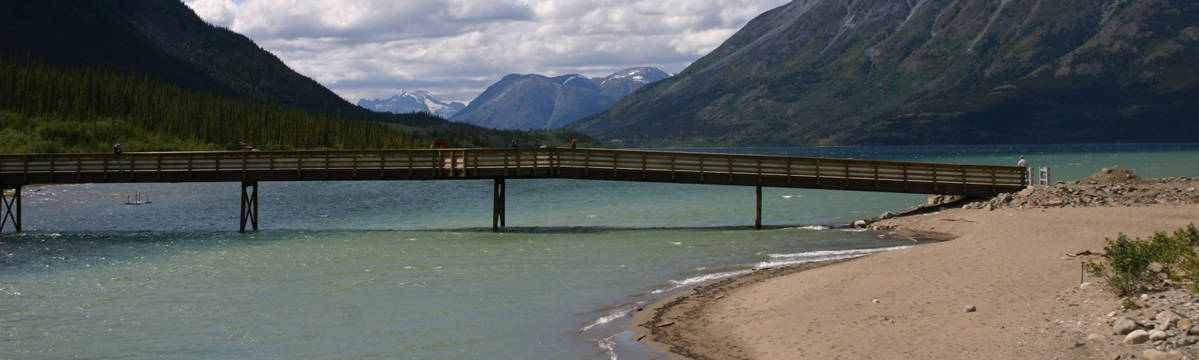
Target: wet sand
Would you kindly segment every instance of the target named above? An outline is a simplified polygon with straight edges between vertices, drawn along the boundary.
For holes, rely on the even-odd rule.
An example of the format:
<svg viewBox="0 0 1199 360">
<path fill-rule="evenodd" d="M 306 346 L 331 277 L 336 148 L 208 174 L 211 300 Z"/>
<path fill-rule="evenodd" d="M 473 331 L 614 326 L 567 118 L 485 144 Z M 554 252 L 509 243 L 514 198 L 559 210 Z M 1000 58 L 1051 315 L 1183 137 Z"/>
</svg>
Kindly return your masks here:
<svg viewBox="0 0 1199 360">
<path fill-rule="evenodd" d="M 1110 358 L 1115 350 L 1107 343 L 1087 342 L 1086 335 L 1111 333 L 1103 315 L 1118 308 L 1117 299 L 1099 286 L 1080 286 L 1081 274 L 1081 263 L 1088 258 L 1066 256 L 1083 250 L 1102 251 L 1106 239 L 1122 233 L 1143 238 L 1157 231 L 1171 231 L 1199 221 L 1199 205 L 1157 205 L 1153 206 L 978 210 L 954 209 L 935 213 L 887 220 L 876 224 L 917 236 L 951 240 L 844 261 L 765 270 L 712 284 L 668 298 L 637 314 L 632 326 L 639 333 L 633 337 L 658 349 L 671 351 L 672 358 L 721 359 L 1072 359 Z M 977 312 L 965 312 L 967 305 L 976 306 Z"/>
</svg>

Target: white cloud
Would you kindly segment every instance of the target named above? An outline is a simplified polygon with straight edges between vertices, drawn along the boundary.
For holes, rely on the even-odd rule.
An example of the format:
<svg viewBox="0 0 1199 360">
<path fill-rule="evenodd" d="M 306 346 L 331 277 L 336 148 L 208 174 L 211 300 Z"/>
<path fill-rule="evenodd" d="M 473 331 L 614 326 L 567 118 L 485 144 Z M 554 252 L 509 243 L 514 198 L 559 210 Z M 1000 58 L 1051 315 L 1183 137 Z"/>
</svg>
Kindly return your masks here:
<svg viewBox="0 0 1199 360">
<path fill-rule="evenodd" d="M 554 76 L 572 72 L 597 77 L 632 66 L 654 66 L 676 73 L 720 44 L 756 15 L 788 2 L 784 0 L 728 0 L 717 2 L 702 0 L 296 0 L 191 0 L 186 4 L 207 21 L 247 35 L 296 70 L 315 79 L 349 100 L 389 96 L 401 89 L 424 89 L 445 100 L 469 101 L 489 85 L 508 73 L 537 73 Z"/>
</svg>

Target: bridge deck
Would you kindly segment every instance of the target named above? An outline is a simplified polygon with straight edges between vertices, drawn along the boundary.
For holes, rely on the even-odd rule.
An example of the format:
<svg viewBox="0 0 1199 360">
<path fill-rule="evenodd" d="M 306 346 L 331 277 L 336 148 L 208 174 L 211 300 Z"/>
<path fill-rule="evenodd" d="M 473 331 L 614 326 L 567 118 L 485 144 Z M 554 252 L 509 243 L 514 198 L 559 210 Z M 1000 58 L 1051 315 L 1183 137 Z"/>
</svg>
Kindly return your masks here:
<svg viewBox="0 0 1199 360">
<path fill-rule="evenodd" d="M 14 190 L 12 198 L 0 196 L 0 232 L 11 221 L 17 231 L 21 230 L 21 187 L 30 184 L 184 182 L 241 182 L 240 229 L 244 232 L 248 224 L 258 230 L 258 181 L 396 180 L 494 179 L 492 229 L 497 231 L 505 225 L 505 178 L 556 178 L 756 186 L 756 227 L 761 228 L 761 186 L 982 196 L 1021 190 L 1025 186 L 1027 173 L 1021 167 L 966 165 L 710 153 L 593 149 L 455 149 L 435 150 L 140 153 L 110 154 L 46 154 L 0 155 L 0 188 Z"/>
<path fill-rule="evenodd" d="M 9 188 L 38 183 L 87 183 L 259 181 L 393 180 L 557 178 L 830 189 L 980 196 L 1021 190 L 1026 185 L 1025 170 L 1020 167 L 946 164 L 687 152 L 551 148 L 547 149 L 454 149 L 432 150 L 144 153 L 106 154 L 56 154 L 0 155 L 0 185 Z"/>
</svg>

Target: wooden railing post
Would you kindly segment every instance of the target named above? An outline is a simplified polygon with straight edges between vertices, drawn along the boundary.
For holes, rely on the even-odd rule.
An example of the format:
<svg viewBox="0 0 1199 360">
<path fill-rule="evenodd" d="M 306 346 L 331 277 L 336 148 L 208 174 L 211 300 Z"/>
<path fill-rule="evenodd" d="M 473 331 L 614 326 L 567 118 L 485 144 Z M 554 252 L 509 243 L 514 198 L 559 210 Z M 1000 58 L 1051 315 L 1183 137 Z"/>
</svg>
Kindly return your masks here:
<svg viewBox="0 0 1199 360">
<path fill-rule="evenodd" d="M 850 186 L 850 179 L 849 162 L 845 161 L 843 161 L 844 168 L 845 186 L 848 189 Z"/>
<path fill-rule="evenodd" d="M 675 154 L 671 154 L 670 157 L 670 164 L 671 180 L 673 181 L 677 180 L 676 175 L 676 167 L 677 157 Z"/>
<path fill-rule="evenodd" d="M 990 172 L 990 177 L 992 188 L 992 193 L 997 193 L 997 186 L 996 169 L 991 167 Z"/>
<path fill-rule="evenodd" d="M 619 152 L 613 152 L 612 175 L 613 179 L 617 177 L 617 165 L 619 161 Z"/>
<path fill-rule="evenodd" d="M 731 155 L 727 155 L 729 156 L 726 156 L 726 162 L 728 173 L 729 178 L 729 182 L 732 183 L 734 182 L 733 161 L 733 157 Z"/>
<path fill-rule="evenodd" d="M 325 165 L 324 164 L 325 176 L 324 174 L 325 179 L 329 179 L 330 177 L 331 165 L 331 155 L 329 151 L 325 151 L 324 153 Z"/>
<path fill-rule="evenodd" d="M 817 187 L 821 187 L 822 180 L 821 173 L 821 166 L 820 159 L 815 159 L 815 166 L 816 170 L 815 174 L 816 180 L 816 185 Z"/>
<path fill-rule="evenodd" d="M 354 153 L 355 154 L 350 154 L 351 158 L 351 162 L 352 170 L 351 168 L 352 177 L 356 179 L 358 176 L 359 166 L 359 162 L 360 154 Z"/>
<path fill-rule="evenodd" d="M 930 167 L 932 171 L 932 187 L 934 192 L 938 191 L 937 190 L 937 183 L 938 179 L 937 178 L 937 168 L 935 165 L 931 166 Z"/>
<path fill-rule="evenodd" d="M 786 184 L 791 186 L 792 182 L 792 166 L 791 159 L 792 158 L 788 157 L 785 162 L 786 168 Z"/>
<path fill-rule="evenodd" d="M 642 168 L 642 179 L 646 179 L 648 176 L 647 162 L 648 154 L 647 152 L 642 152 L 641 166 Z"/>
<path fill-rule="evenodd" d="M 910 191 L 909 188 L 909 175 L 908 170 L 909 164 L 905 163 L 902 165 L 903 175 L 904 191 L 906 192 Z"/>
<path fill-rule="evenodd" d="M 873 168 L 874 174 L 873 173 L 874 181 L 874 187 L 877 191 L 880 187 L 879 166 L 878 162 L 873 164 Z"/>
<path fill-rule="evenodd" d="M 962 180 L 962 192 L 964 196 L 967 192 L 967 170 L 965 166 L 961 167 L 960 168 Z"/>
</svg>

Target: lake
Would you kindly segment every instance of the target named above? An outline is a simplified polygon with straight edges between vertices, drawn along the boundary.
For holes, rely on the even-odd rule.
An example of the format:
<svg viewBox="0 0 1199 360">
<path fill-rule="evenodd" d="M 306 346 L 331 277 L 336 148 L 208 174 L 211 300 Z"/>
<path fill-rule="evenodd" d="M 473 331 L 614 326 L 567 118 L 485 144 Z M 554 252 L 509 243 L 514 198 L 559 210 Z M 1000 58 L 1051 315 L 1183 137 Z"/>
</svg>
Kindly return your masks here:
<svg viewBox="0 0 1199 360">
<path fill-rule="evenodd" d="M 564 359 L 642 358 L 659 356 L 627 340 L 628 313 L 674 291 L 757 267 L 856 255 L 914 245 L 908 239 L 834 226 L 923 203 L 925 195 L 772 188 L 763 190 L 763 230 L 753 230 L 754 189 L 750 187 L 543 179 L 507 181 L 507 231 L 491 233 L 491 181 L 262 182 L 259 191 L 261 232 L 238 233 L 239 183 L 143 184 L 102 184 L 26 187 L 23 192 L 24 232 L 0 234 L 0 348 L 11 358 L 303 358 L 348 359 L 401 358 L 440 359 L 489 358 Z M 1077 180 L 1117 163 L 1145 177 L 1199 176 L 1199 144 L 1034 145 L 703 149 L 707 151 L 953 163 L 1015 165 L 1018 155 L 1025 155 L 1033 167 L 1050 166 L 1055 181 Z M 127 198 L 140 196 L 149 204 L 125 205 Z"/>
</svg>

